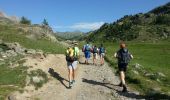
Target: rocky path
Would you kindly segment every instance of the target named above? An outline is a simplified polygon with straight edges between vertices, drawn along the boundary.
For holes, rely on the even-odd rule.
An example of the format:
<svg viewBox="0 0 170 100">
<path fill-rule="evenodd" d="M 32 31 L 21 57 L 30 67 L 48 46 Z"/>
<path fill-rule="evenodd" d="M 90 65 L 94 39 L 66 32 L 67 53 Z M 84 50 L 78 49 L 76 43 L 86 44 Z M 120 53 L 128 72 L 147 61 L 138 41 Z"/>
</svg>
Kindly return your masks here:
<svg viewBox="0 0 170 100">
<path fill-rule="evenodd" d="M 15 98 L 15 100 L 116 100 L 131 100 L 142 99 L 142 97 L 136 92 L 121 93 L 122 88 L 117 86 L 116 86 L 119 82 L 119 78 L 114 74 L 112 70 L 108 65 L 106 62 L 103 66 L 95 66 L 91 64 L 89 65 L 82 64 L 78 64 L 77 74 L 76 78 L 76 82 L 71 89 L 68 89 L 68 73 L 66 65 L 65 56 L 63 55 L 51 55 L 53 54 L 49 55 L 44 59 L 34 58 L 29 58 L 28 56 L 26 64 L 28 66 L 33 66 L 30 68 L 35 69 L 41 69 L 47 73 L 49 78 L 49 79 L 48 83 L 44 84 L 42 88 L 35 90 L 34 87 L 29 85 L 25 87 L 25 91 L 22 93 L 16 92 L 12 94 L 11 93 L 11 97 Z M 49 74 L 49 69 L 53 71 L 54 71 L 53 75 Z M 83 55 L 80 60 L 80 62 L 84 62 L 84 60 Z M 92 60 L 90 60 L 90 63 L 92 63 Z"/>
</svg>

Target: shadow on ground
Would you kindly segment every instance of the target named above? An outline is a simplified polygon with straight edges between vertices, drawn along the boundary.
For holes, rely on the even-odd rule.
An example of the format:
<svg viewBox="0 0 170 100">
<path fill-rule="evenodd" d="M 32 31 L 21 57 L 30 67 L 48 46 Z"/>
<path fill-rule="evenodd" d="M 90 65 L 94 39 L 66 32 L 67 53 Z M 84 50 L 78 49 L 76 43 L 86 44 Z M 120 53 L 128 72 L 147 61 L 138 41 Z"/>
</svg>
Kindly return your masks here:
<svg viewBox="0 0 170 100">
<path fill-rule="evenodd" d="M 80 62 L 79 60 L 79 64 L 90 65 L 95 65 L 92 63 L 88 63 L 88 64 L 84 62 Z"/>
<path fill-rule="evenodd" d="M 85 82 L 90 84 L 103 86 L 109 88 L 110 89 L 114 89 L 111 87 L 107 85 L 112 85 L 110 83 L 106 83 L 98 82 L 93 80 L 89 80 L 84 78 L 82 78 L 82 82 Z"/>
<path fill-rule="evenodd" d="M 131 92 L 127 91 L 129 92 L 124 92 L 117 90 L 116 90 L 119 95 L 130 98 L 137 99 L 145 99 L 145 96 L 141 95 Z"/>
<path fill-rule="evenodd" d="M 168 95 L 160 93 L 156 93 L 154 94 L 150 94 L 146 95 L 146 99 L 149 100 L 170 100 L 170 95 Z"/>
<path fill-rule="evenodd" d="M 58 73 L 53 70 L 55 69 L 49 68 L 48 73 L 49 71 L 50 75 L 60 81 L 60 83 L 68 89 L 69 89 L 69 87 L 65 85 L 63 81 L 65 81 L 70 82 L 59 75 L 61 74 L 58 74 Z"/>
<path fill-rule="evenodd" d="M 89 84 L 98 85 L 106 87 L 110 89 L 112 89 L 118 93 L 119 95 L 131 98 L 140 99 L 145 99 L 145 97 L 141 95 L 138 95 L 134 93 L 130 92 L 123 93 L 122 91 L 115 89 L 114 90 L 114 86 L 118 86 L 119 85 L 109 84 L 111 83 L 106 83 L 98 82 L 93 80 L 89 80 L 84 78 L 82 78 L 82 82 L 85 82 Z"/>
</svg>

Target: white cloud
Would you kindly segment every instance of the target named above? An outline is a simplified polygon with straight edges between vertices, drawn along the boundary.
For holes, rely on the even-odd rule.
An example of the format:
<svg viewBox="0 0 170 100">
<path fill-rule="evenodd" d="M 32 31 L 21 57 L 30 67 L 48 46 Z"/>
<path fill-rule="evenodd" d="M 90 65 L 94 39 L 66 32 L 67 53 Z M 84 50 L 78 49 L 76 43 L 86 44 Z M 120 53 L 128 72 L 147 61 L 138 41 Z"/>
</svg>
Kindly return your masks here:
<svg viewBox="0 0 170 100">
<path fill-rule="evenodd" d="M 72 25 L 68 26 L 55 26 L 52 28 L 57 29 L 66 29 L 79 30 L 95 30 L 101 27 L 104 23 L 105 22 L 94 22 L 92 23 L 84 22 L 82 23 L 76 23 Z"/>
<path fill-rule="evenodd" d="M 84 29 L 87 30 L 95 30 L 101 27 L 104 23 L 105 22 L 96 22 L 92 23 L 77 23 L 71 26 L 70 27 L 70 28 L 78 30 Z"/>
</svg>

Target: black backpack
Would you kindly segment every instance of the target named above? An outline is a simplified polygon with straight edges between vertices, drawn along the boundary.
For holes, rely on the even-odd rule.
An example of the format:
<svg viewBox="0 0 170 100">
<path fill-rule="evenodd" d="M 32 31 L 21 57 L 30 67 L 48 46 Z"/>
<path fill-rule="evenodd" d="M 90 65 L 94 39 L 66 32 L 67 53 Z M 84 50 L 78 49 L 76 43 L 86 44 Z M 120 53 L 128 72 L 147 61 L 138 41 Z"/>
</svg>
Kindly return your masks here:
<svg viewBox="0 0 170 100">
<path fill-rule="evenodd" d="M 105 48 L 104 47 L 100 47 L 100 53 L 105 53 Z"/>
<path fill-rule="evenodd" d="M 120 49 L 118 52 L 118 63 L 124 63 L 128 64 L 130 62 L 131 56 L 130 58 L 130 54 L 128 50 L 129 49 Z"/>
<path fill-rule="evenodd" d="M 98 53 L 97 47 L 94 47 L 93 49 L 93 53 Z"/>
</svg>

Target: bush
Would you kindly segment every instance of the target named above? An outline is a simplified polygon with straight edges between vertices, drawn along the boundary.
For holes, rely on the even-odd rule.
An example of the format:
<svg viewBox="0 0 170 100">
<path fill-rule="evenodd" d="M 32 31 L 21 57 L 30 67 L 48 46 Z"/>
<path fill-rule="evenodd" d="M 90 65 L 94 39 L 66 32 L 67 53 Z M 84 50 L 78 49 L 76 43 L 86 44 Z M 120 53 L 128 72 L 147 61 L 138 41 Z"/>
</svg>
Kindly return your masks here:
<svg viewBox="0 0 170 100">
<path fill-rule="evenodd" d="M 25 24 L 30 25 L 31 23 L 31 21 L 27 19 L 27 18 L 23 16 L 24 17 L 21 17 L 20 23 L 23 24 Z"/>
</svg>

